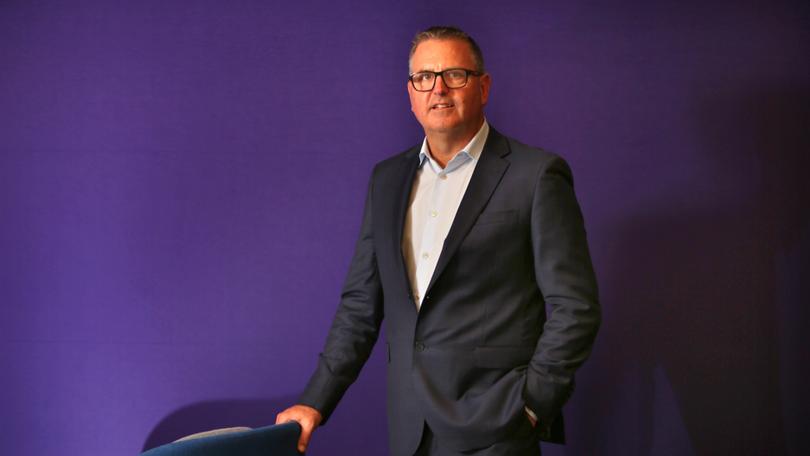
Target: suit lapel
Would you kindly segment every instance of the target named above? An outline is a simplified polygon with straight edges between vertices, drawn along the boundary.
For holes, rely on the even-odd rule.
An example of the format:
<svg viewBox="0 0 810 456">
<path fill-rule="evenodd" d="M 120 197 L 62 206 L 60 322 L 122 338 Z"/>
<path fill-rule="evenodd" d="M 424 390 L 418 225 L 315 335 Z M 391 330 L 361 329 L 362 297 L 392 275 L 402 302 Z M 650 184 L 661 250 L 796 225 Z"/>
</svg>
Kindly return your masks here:
<svg viewBox="0 0 810 456">
<path fill-rule="evenodd" d="M 408 151 L 403 157 L 402 163 L 399 169 L 398 176 L 390 182 L 390 195 L 396 195 L 392 200 L 391 206 L 394 210 L 394 216 L 390 219 L 395 224 L 389 232 L 395 234 L 390 238 L 393 242 L 392 249 L 394 249 L 392 258 L 398 259 L 397 266 L 400 270 L 400 274 L 403 278 L 406 290 L 410 291 L 412 289 L 405 265 L 404 257 L 402 253 L 402 243 L 403 231 L 414 180 L 418 167 L 419 162 L 418 155 L 421 148 L 421 144 Z"/>
<path fill-rule="evenodd" d="M 506 138 L 491 128 L 483 150 L 461 202 L 444 244 L 436 267 L 427 289 L 426 296 L 428 294 L 442 272 L 458 249 L 467 234 L 474 224 L 478 216 L 486 205 L 509 165 L 508 161 L 502 158 L 509 153 L 509 148 Z M 405 203 L 407 208 L 407 199 Z"/>
</svg>

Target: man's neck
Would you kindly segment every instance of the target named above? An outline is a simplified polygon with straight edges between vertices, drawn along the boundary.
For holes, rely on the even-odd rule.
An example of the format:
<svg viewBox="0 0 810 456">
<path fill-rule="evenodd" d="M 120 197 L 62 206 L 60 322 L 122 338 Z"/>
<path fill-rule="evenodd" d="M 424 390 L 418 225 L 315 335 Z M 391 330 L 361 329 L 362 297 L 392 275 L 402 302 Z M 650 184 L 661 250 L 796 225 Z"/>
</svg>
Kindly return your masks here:
<svg viewBox="0 0 810 456">
<path fill-rule="evenodd" d="M 462 133 L 454 132 L 426 132 L 427 140 L 431 156 L 442 168 L 446 167 L 447 163 L 470 142 L 480 129 L 483 124 L 483 118 L 476 128 Z"/>
</svg>

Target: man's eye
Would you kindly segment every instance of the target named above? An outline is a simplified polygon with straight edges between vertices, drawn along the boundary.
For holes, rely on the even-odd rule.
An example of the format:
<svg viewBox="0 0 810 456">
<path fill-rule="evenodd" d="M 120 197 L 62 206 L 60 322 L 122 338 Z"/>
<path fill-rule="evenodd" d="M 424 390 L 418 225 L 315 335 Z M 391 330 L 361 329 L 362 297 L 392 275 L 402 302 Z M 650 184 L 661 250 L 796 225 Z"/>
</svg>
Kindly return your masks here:
<svg viewBox="0 0 810 456">
<path fill-rule="evenodd" d="M 453 80 L 460 80 L 464 79 L 465 75 L 466 74 L 462 71 L 456 70 L 452 71 L 449 71 L 445 73 L 445 75 L 448 79 Z"/>
<path fill-rule="evenodd" d="M 419 73 L 415 75 L 415 79 L 418 81 L 423 82 L 428 82 L 432 80 L 434 76 L 433 73 Z"/>
</svg>

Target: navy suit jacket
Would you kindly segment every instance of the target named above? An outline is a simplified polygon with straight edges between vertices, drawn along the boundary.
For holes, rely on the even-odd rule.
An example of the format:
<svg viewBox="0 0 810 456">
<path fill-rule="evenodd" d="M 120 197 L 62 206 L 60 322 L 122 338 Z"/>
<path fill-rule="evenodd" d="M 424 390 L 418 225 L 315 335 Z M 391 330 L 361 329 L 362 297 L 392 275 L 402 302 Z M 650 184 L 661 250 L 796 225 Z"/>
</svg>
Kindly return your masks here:
<svg viewBox="0 0 810 456">
<path fill-rule="evenodd" d="M 485 448 L 526 424 L 524 405 L 535 411 L 546 430 L 545 440 L 563 442 L 561 408 L 573 391 L 575 371 L 589 355 L 600 320 L 596 282 L 587 245 L 582 215 L 574 194 L 571 170 L 561 157 L 514 141 L 492 128 L 452 225 L 418 313 L 413 299 L 401 249 L 402 235 L 413 180 L 419 163 L 419 145 L 377 164 L 370 180 L 360 235 L 325 348 L 300 401 L 321 411 L 325 423 L 348 387 L 356 378 L 369 355 L 385 320 L 388 357 L 387 395 L 390 447 L 393 455 L 411 456 L 418 446 L 425 421 L 440 441 L 459 450 Z"/>
</svg>

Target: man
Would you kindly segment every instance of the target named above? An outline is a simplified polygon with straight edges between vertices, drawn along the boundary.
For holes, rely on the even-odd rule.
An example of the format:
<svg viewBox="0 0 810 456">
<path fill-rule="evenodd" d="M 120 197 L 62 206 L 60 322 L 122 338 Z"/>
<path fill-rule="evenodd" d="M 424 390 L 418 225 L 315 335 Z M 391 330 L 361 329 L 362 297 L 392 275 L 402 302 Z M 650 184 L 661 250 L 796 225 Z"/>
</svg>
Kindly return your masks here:
<svg viewBox="0 0 810 456">
<path fill-rule="evenodd" d="M 426 133 L 422 144 L 378 164 L 371 177 L 360 234 L 334 321 L 316 369 L 298 404 L 278 414 L 277 423 L 296 419 L 303 428 L 299 449 L 303 452 L 315 427 L 326 421 L 370 354 L 385 315 L 388 358 L 388 411 L 390 450 L 393 455 L 539 455 L 538 439 L 563 441 L 561 409 L 573 390 L 575 371 L 588 356 L 601 318 L 582 217 L 574 195 L 570 170 L 562 158 L 508 139 L 486 123 L 483 112 L 492 85 L 477 44 L 463 31 L 450 27 L 433 27 L 416 35 L 411 49 L 408 88 L 412 111 Z"/>
</svg>

